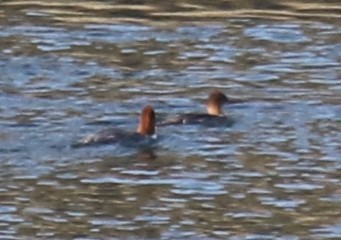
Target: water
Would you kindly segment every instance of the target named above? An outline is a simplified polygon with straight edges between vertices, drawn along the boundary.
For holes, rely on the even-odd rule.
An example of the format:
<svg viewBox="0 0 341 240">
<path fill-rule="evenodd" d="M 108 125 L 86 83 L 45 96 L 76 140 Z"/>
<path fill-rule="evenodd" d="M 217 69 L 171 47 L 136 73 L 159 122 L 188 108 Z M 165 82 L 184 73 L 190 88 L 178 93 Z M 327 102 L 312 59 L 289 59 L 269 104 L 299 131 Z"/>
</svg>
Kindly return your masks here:
<svg viewBox="0 0 341 240">
<path fill-rule="evenodd" d="M 275 1 L 203 1 L 139 2 L 129 5 L 121 1 L 0 1 L 0 239 L 234 239 L 341 239 L 341 194 L 340 190 L 341 150 L 341 93 L 341 43 L 340 6 L 338 1 L 286 1 L 282 3 Z M 69 145 L 86 135 L 111 126 L 135 131 L 141 106 L 152 103 L 160 119 L 174 114 L 189 112 L 205 112 L 203 103 L 211 89 L 219 89 L 228 95 L 244 102 L 225 107 L 225 111 L 237 121 L 232 127 L 182 126 L 169 126 L 158 129 L 159 142 L 147 149 L 136 149 L 117 145 L 72 149 Z"/>
</svg>

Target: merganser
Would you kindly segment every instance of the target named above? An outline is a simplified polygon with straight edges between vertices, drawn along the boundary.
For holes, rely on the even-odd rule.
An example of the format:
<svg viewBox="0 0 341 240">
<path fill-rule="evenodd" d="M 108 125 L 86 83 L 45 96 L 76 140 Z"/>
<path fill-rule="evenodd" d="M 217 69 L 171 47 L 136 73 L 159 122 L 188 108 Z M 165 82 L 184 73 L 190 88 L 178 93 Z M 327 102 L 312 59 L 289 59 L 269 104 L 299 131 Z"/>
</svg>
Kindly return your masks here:
<svg viewBox="0 0 341 240">
<path fill-rule="evenodd" d="M 231 120 L 226 117 L 223 112 L 222 106 L 227 103 L 235 103 L 238 101 L 229 99 L 226 95 L 219 91 L 215 89 L 209 96 L 206 102 L 207 113 L 189 113 L 180 115 L 173 119 L 170 119 L 160 123 L 158 126 L 162 126 L 176 124 L 204 124 L 213 125 Z"/>
<path fill-rule="evenodd" d="M 127 132 L 119 129 L 111 128 L 102 130 L 96 134 L 88 136 L 83 139 L 77 143 L 72 146 L 77 147 L 102 144 L 116 143 L 120 143 L 124 145 L 138 145 L 138 142 L 143 142 L 147 140 L 155 137 L 155 113 L 153 107 L 148 105 L 143 108 L 141 113 L 140 118 L 139 124 L 136 132 Z"/>
</svg>

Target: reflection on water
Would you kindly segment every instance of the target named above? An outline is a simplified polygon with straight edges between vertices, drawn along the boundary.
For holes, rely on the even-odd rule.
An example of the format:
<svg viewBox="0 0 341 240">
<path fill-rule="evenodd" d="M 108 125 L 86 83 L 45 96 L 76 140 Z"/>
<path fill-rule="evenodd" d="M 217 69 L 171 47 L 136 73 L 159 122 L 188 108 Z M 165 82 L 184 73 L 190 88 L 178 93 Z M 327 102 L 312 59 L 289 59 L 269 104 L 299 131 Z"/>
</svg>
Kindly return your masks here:
<svg viewBox="0 0 341 240">
<path fill-rule="evenodd" d="M 340 144 L 341 114 L 340 101 L 340 7 L 337 1 L 281 1 L 174 1 L 168 2 L 140 1 L 129 5 L 123 1 L 13 1 L 0 2 L 0 167 L 0 239 L 282 239 L 341 239 Z M 158 132 L 158 143 L 146 149 L 111 145 L 74 149 L 69 146 L 82 137 L 107 127 L 115 127 L 135 131 L 141 106 L 152 103 L 160 120 L 174 114 L 205 111 L 204 100 L 212 89 L 219 89 L 233 98 L 242 99 L 242 103 L 226 106 L 225 111 L 236 121 L 234 125 L 213 127 L 196 125 L 159 127 Z"/>
</svg>

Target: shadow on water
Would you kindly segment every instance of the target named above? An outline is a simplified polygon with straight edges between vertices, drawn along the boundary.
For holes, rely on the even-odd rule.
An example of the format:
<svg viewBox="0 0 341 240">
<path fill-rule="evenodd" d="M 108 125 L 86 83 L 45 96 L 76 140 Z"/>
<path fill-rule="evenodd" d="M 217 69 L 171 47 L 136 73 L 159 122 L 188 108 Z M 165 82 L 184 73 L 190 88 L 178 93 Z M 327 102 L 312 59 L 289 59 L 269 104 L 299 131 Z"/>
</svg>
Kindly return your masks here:
<svg viewBox="0 0 341 240">
<path fill-rule="evenodd" d="M 136 1 L 128 3 L 123 1 L 22 1 L 0 1 L 0 239 L 272 239 L 336 239 L 340 238 L 340 125 L 341 114 L 340 101 L 340 1 L 262 1 L 258 0 L 236 1 Z M 84 136 L 111 127 L 135 132 L 141 107 L 151 103 L 155 109 L 159 121 L 184 113 L 205 113 L 204 101 L 213 89 L 219 89 L 229 97 L 242 101 L 224 107 L 224 111 L 233 124 L 220 124 L 174 125 L 158 127 L 158 139 L 155 145 L 139 148 L 116 145 L 108 145 L 75 149 L 69 146 Z"/>
</svg>

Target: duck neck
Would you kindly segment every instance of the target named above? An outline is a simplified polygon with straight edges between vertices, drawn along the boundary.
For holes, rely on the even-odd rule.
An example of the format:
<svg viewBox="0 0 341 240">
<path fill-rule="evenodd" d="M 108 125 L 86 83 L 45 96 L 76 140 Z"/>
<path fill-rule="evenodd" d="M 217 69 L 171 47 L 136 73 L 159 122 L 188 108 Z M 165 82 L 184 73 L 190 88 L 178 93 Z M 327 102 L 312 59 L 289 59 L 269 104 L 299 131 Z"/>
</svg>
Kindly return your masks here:
<svg viewBox="0 0 341 240">
<path fill-rule="evenodd" d="M 139 124 L 136 132 L 142 135 L 151 135 L 155 134 L 155 113 L 152 107 L 151 106 L 148 106 L 144 107 L 141 113 L 140 118 Z"/>
<path fill-rule="evenodd" d="M 223 113 L 221 109 L 221 106 L 218 104 L 214 104 L 211 103 L 207 104 L 207 111 L 209 115 L 214 115 L 216 116 L 223 115 Z"/>
</svg>

